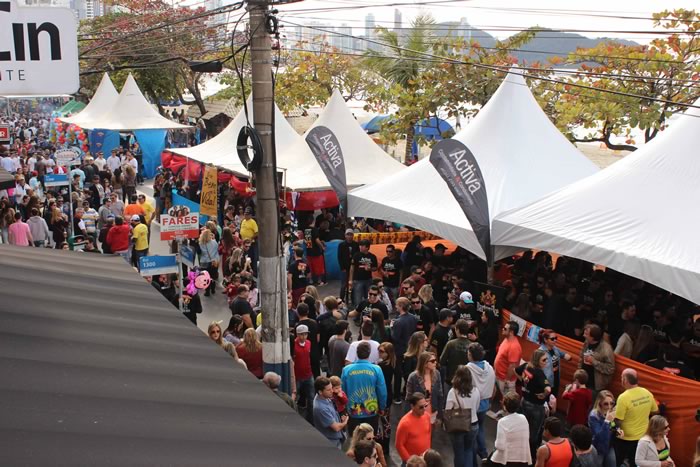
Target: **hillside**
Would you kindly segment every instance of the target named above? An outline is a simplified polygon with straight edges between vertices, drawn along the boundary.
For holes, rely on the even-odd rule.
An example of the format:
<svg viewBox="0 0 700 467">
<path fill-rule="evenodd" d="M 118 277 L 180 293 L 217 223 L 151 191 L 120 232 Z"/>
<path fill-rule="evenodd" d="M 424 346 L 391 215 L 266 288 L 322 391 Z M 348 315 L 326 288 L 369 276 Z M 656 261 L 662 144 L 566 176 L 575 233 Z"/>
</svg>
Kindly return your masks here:
<svg viewBox="0 0 700 467">
<path fill-rule="evenodd" d="M 593 48 L 602 42 L 613 41 L 627 45 L 639 45 L 635 42 L 621 39 L 599 38 L 590 38 L 574 33 L 567 33 L 552 31 L 543 31 L 537 33 L 534 39 L 525 45 L 518 51 L 511 52 L 521 64 L 530 64 L 538 61 L 544 63 L 550 58 L 556 56 L 564 58 L 571 52 L 575 52 L 577 48 Z M 494 47 L 497 39 L 487 32 L 473 27 L 463 20 L 459 22 L 446 22 L 435 24 L 435 30 L 436 34 L 443 37 L 447 36 L 460 37 L 477 41 L 484 48 Z"/>
</svg>

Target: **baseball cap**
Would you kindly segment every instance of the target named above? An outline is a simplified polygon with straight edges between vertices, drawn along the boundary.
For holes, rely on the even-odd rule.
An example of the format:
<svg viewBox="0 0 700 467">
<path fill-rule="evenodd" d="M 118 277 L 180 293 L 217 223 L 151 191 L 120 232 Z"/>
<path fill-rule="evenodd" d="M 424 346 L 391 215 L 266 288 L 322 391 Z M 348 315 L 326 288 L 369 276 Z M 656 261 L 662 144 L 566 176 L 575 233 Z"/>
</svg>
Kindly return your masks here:
<svg viewBox="0 0 700 467">
<path fill-rule="evenodd" d="M 347 235 L 348 234 L 354 234 L 354 230 L 349 228 L 345 230 L 345 234 Z"/>
<path fill-rule="evenodd" d="M 298 327 L 297 325 L 296 332 L 297 334 L 301 334 L 305 333 L 307 334 L 309 333 L 309 329 L 308 326 L 304 325 L 299 325 Z"/>
<path fill-rule="evenodd" d="M 140 221 L 140 216 L 136 214 L 135 214 L 131 216 L 131 220 L 132 222 L 137 221 L 141 222 Z"/>
<path fill-rule="evenodd" d="M 472 296 L 470 292 L 465 291 L 460 294 L 460 300 L 467 304 L 474 304 Z"/>
</svg>

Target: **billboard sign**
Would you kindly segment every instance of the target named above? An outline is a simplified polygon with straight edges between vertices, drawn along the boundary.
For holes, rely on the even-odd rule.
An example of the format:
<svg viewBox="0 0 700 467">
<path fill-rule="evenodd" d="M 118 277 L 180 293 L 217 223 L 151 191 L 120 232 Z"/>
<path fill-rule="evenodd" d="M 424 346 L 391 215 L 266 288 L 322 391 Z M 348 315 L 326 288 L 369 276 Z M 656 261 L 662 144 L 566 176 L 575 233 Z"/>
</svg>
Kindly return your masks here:
<svg viewBox="0 0 700 467">
<path fill-rule="evenodd" d="M 182 206 L 174 206 L 165 214 L 161 215 L 161 240 L 166 241 L 178 238 L 198 238 L 200 232 L 199 219 L 199 212 L 189 212 L 189 208 Z"/>
<path fill-rule="evenodd" d="M 76 93 L 80 87 L 77 35 L 77 22 L 73 11 L 68 8 L 46 7 L 20 7 L 16 1 L 0 1 L 0 95 L 9 96 L 45 96 L 71 94 Z"/>
</svg>

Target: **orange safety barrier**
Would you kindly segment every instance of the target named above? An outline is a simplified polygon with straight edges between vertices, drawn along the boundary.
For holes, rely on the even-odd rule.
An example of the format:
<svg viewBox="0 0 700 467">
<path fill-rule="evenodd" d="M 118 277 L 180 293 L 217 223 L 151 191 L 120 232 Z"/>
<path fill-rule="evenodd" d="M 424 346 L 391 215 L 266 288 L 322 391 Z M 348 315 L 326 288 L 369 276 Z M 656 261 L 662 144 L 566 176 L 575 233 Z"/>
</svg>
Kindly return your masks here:
<svg viewBox="0 0 700 467">
<path fill-rule="evenodd" d="M 370 247 L 370 252 L 376 256 L 379 264 L 381 264 L 382 259 L 386 256 L 386 245 L 393 244 L 398 249 L 403 251 L 412 237 L 407 240 L 408 241 L 394 243 L 394 242 L 374 244 L 374 241 Z M 433 250 L 438 243 L 442 243 L 447 249 L 445 254 L 448 255 L 456 249 L 456 245 L 448 240 L 440 239 L 433 240 L 422 240 L 421 243 L 424 247 L 431 247 Z M 355 234 L 355 240 L 359 242 L 357 235 L 359 234 Z"/>
<path fill-rule="evenodd" d="M 692 466 L 696 440 L 700 433 L 700 422 L 695 420 L 696 411 L 700 408 L 700 382 L 672 375 L 624 357 L 616 356 L 615 374 L 609 388 L 616 396 L 623 392 L 620 375 L 625 368 L 633 368 L 638 372 L 640 385 L 653 393 L 657 402 L 665 404 L 667 417 L 671 427 L 669 438 L 671 446 L 671 456 L 678 467 Z M 581 342 L 559 335 L 557 346 L 563 351 L 572 355 L 572 361 L 561 361 L 561 390 L 573 380 L 573 373 L 578 368 L 579 356 L 582 346 Z M 523 359 L 527 361 L 532 353 L 539 345 L 527 339 L 527 333 L 532 324 L 526 321 L 526 328 L 520 340 L 523 351 Z M 503 310 L 502 317 L 504 325 L 510 318 L 510 312 Z M 558 407 L 566 408 L 565 401 L 558 399 Z"/>
</svg>

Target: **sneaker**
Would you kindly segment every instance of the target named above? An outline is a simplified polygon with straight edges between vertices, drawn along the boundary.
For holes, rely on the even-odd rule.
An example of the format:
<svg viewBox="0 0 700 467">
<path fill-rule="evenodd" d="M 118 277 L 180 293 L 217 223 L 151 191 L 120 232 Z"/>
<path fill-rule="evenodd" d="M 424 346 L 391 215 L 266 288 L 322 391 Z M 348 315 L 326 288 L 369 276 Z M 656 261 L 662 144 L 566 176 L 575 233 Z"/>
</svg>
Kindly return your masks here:
<svg viewBox="0 0 700 467">
<path fill-rule="evenodd" d="M 394 399 L 393 402 L 394 404 L 398 405 L 402 403 L 403 402 L 399 399 Z"/>
</svg>

